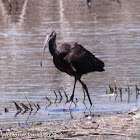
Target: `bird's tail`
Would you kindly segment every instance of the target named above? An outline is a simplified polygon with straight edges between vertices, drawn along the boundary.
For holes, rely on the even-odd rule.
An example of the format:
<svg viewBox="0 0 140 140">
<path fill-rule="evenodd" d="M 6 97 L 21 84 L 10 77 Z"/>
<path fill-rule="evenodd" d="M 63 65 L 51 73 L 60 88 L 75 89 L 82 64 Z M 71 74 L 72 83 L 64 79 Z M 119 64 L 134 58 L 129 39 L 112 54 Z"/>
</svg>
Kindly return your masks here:
<svg viewBox="0 0 140 140">
<path fill-rule="evenodd" d="M 98 58 L 96 58 L 98 62 L 99 66 L 99 70 L 100 72 L 105 71 L 104 66 L 105 66 L 103 61 Z"/>
</svg>

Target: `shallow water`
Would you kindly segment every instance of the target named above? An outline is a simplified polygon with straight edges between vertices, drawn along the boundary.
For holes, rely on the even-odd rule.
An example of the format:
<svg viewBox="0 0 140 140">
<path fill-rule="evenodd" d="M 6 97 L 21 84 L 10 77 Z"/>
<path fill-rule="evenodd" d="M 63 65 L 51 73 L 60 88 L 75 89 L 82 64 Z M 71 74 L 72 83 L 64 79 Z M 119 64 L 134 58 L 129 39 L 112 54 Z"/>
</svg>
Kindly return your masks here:
<svg viewBox="0 0 140 140">
<path fill-rule="evenodd" d="M 39 65 L 41 56 L 43 49 L 43 45 L 47 29 L 51 26 L 57 31 L 57 43 L 66 42 L 77 41 L 105 62 L 105 72 L 101 73 L 96 72 L 83 76 L 83 81 L 87 84 L 93 104 L 94 104 L 93 112 L 108 111 L 113 111 L 128 110 L 138 106 L 135 93 L 135 84 L 139 85 L 140 81 L 140 46 L 140 3 L 136 0 L 99 0 L 101 1 L 92 0 L 90 6 L 86 5 L 85 1 L 78 0 L 74 1 L 60 0 L 44 0 L 40 1 L 34 0 L 22 0 L 19 2 L 17 7 L 13 0 L 11 10 L 6 1 L 0 0 L 0 78 L 0 92 L 1 96 L 0 101 L 0 119 L 1 121 L 0 126 L 3 126 L 7 124 L 22 123 L 38 121 L 44 121 L 70 119 L 71 117 L 78 118 L 82 117 L 88 112 L 89 104 L 87 97 L 84 105 L 83 103 L 83 92 L 80 84 L 77 83 L 75 94 L 75 100 L 77 97 L 77 106 L 72 105 L 71 114 L 63 109 L 68 109 L 68 104 L 65 104 L 66 100 L 63 92 L 63 88 L 69 97 L 70 97 L 72 91 L 74 79 L 66 74 L 62 73 L 55 68 L 49 50 L 46 50 L 45 56 L 43 62 L 43 68 Z M 21 101 L 28 104 L 24 94 L 25 92 L 28 96 L 29 100 L 39 104 L 41 108 L 37 113 L 35 107 L 30 115 L 28 110 L 25 114 L 19 113 L 15 118 L 16 109 L 12 101 L 16 101 L 18 103 Z M 119 96 L 115 102 L 115 97 L 109 98 L 106 94 L 106 89 L 110 83 L 114 87 L 113 81 L 117 80 L 117 86 L 123 86 L 123 102 L 121 102 Z M 128 104 L 128 95 L 124 88 L 127 88 L 127 79 L 129 79 L 131 94 L 130 102 Z M 58 92 L 57 103 L 54 103 L 56 99 L 54 92 L 54 90 L 62 93 L 63 98 L 61 102 Z M 44 97 L 48 97 L 53 103 L 45 110 L 46 106 L 49 105 L 49 101 Z M 4 113 L 5 106 L 9 111 L 8 113 Z"/>
</svg>

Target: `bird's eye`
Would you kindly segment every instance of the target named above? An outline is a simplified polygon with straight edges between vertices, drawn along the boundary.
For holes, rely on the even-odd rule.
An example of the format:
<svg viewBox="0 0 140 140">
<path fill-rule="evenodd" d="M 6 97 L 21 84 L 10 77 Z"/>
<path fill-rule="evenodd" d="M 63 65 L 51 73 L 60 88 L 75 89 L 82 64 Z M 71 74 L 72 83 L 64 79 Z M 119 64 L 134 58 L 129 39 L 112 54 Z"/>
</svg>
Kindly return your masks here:
<svg viewBox="0 0 140 140">
<path fill-rule="evenodd" d="M 52 37 L 52 34 L 47 35 L 50 37 Z"/>
<path fill-rule="evenodd" d="M 54 37 L 56 35 L 55 32 L 51 32 L 53 33 L 49 34 L 49 37 Z"/>
<path fill-rule="evenodd" d="M 53 36 L 53 33 L 51 33 L 50 36 Z"/>
</svg>

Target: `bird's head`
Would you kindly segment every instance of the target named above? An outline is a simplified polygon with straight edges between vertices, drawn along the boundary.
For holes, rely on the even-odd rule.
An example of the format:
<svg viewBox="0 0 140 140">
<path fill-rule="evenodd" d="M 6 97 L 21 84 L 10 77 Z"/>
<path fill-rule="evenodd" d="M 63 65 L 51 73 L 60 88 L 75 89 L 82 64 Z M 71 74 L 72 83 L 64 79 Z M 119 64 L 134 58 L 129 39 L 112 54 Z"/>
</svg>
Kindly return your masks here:
<svg viewBox="0 0 140 140">
<path fill-rule="evenodd" d="M 48 28 L 50 29 L 46 32 L 46 38 L 44 43 L 44 47 L 47 46 L 48 46 L 49 42 L 51 39 L 55 39 L 56 38 L 56 34 L 55 30 L 51 29 L 53 28 Z"/>
<path fill-rule="evenodd" d="M 40 64 L 42 67 L 42 61 L 44 54 L 45 51 L 50 41 L 51 40 L 56 38 L 56 32 L 50 28 L 49 28 L 48 32 L 46 34 L 46 38 L 44 44 L 44 48 L 41 59 Z"/>
<path fill-rule="evenodd" d="M 45 43 L 46 43 L 49 42 L 51 39 L 56 38 L 56 34 L 55 30 L 50 29 L 52 30 L 46 33 L 46 35 Z M 47 42 L 46 42 L 46 41 L 47 41 Z"/>
</svg>

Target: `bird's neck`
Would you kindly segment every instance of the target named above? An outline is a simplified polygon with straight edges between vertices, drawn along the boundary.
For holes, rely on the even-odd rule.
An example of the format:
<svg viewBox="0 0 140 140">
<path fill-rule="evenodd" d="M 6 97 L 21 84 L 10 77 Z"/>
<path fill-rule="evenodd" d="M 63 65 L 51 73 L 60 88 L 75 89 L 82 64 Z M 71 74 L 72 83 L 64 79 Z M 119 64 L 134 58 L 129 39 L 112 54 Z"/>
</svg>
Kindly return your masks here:
<svg viewBox="0 0 140 140">
<path fill-rule="evenodd" d="M 55 56 L 56 54 L 56 47 L 57 47 L 56 43 L 56 39 L 51 39 L 49 42 L 49 49 L 52 56 Z"/>
</svg>

